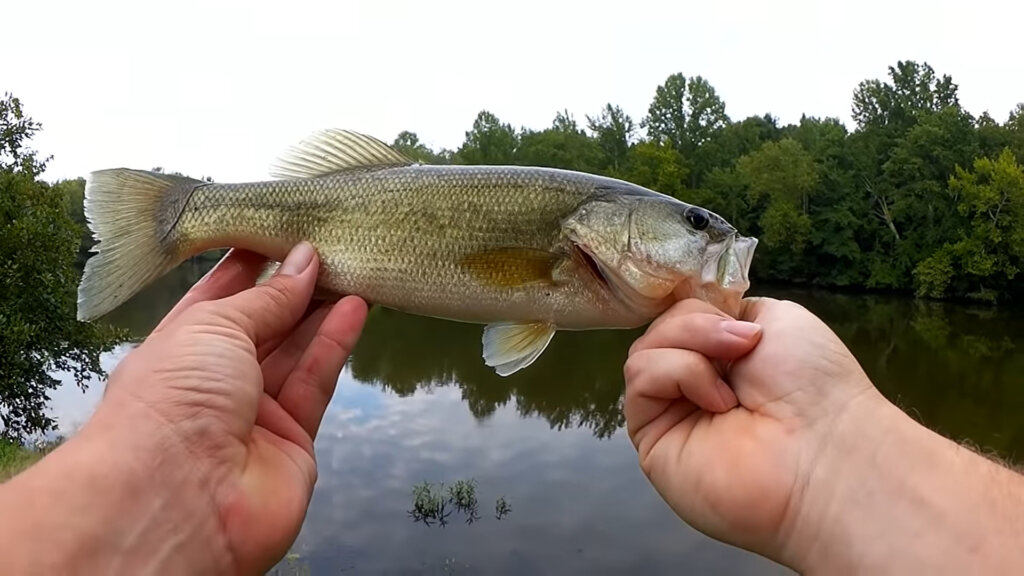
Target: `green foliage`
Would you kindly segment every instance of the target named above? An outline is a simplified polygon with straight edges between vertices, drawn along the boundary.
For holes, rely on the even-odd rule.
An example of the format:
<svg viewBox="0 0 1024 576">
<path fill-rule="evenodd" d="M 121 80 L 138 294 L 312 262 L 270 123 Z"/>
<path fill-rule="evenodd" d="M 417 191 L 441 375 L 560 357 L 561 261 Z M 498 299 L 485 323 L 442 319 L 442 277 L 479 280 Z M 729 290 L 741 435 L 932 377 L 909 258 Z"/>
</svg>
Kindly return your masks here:
<svg viewBox="0 0 1024 576">
<path fill-rule="evenodd" d="M 595 172 L 601 169 L 602 152 L 597 141 L 587 135 L 567 112 L 559 112 L 553 122 L 552 127 L 542 131 L 523 131 L 519 136 L 519 147 L 514 161 L 519 164 Z"/>
<path fill-rule="evenodd" d="M 120 341 L 120 333 L 102 325 L 81 323 L 76 320 L 76 291 L 81 272 L 74 267 L 84 232 L 69 216 L 67 187 L 49 185 L 37 178 L 46 165 L 23 145 L 40 126 L 22 115 L 20 104 L 9 96 L 0 107 L 3 140 L 0 140 L 0 158 L 5 159 L 0 170 L 0 334 L 4 335 L 0 341 L 0 437 L 16 440 L 53 429 L 55 422 L 44 413 L 49 394 L 60 382 L 51 375 L 55 371 L 67 371 L 83 390 L 92 375 L 103 376 L 99 356 Z"/>
<path fill-rule="evenodd" d="M 0 482 L 6 481 L 29 467 L 61 444 L 62 438 L 51 441 L 40 442 L 32 446 L 25 446 L 8 439 L 0 438 Z"/>
<path fill-rule="evenodd" d="M 721 133 L 730 121 L 725 111 L 725 105 L 709 82 L 700 76 L 687 79 L 681 72 L 669 76 L 664 84 L 657 87 L 654 98 L 641 125 L 646 128 L 651 142 L 670 146 L 691 160 L 693 167 L 690 172 L 690 187 L 698 187 L 704 174 L 712 168 L 705 145 L 709 143 Z"/>
<path fill-rule="evenodd" d="M 625 168 L 632 143 L 635 137 L 636 127 L 631 117 L 620 108 L 609 103 L 605 107 L 597 117 L 587 116 L 588 127 L 593 133 L 601 155 L 599 159 L 600 164 L 599 169 L 609 174 L 614 175 Z"/>
<path fill-rule="evenodd" d="M 648 187 L 668 195 L 681 198 L 689 172 L 689 168 L 684 158 L 670 144 L 645 141 L 636 145 L 631 151 L 623 178 Z"/>
<path fill-rule="evenodd" d="M 973 172 L 958 167 L 949 182 L 949 192 L 955 200 L 958 214 L 969 219 L 969 224 L 962 228 L 956 241 L 946 243 L 918 266 L 915 272 L 919 283 L 918 294 L 934 297 L 943 297 L 951 287 L 974 298 L 991 301 L 998 293 L 1009 292 L 1024 262 L 1024 172 L 1009 148 L 1005 148 L 996 159 L 980 158 L 973 163 Z"/>
<path fill-rule="evenodd" d="M 505 165 L 513 164 L 516 152 L 519 147 L 519 137 L 510 124 L 503 123 L 492 113 L 486 110 L 479 113 L 473 124 L 472 130 L 466 132 L 466 138 L 464 143 L 455 154 L 455 161 L 460 164 Z"/>
<path fill-rule="evenodd" d="M 397 150 L 403 153 L 411 159 L 418 162 L 433 164 L 443 164 L 447 163 L 449 152 L 445 151 L 438 153 L 433 152 L 429 147 L 422 143 L 415 132 L 404 131 L 399 134 L 391 145 Z"/>
<path fill-rule="evenodd" d="M 760 236 L 764 243 L 764 266 L 772 277 L 791 278 L 803 276 L 805 255 L 804 251 L 811 238 L 812 225 L 809 209 L 811 195 L 818 185 L 818 177 L 812 157 L 799 143 L 789 138 L 775 142 L 767 142 L 758 150 L 739 159 L 736 165 L 736 171 L 747 189 L 747 196 L 751 204 L 765 206 L 758 221 Z"/>
</svg>

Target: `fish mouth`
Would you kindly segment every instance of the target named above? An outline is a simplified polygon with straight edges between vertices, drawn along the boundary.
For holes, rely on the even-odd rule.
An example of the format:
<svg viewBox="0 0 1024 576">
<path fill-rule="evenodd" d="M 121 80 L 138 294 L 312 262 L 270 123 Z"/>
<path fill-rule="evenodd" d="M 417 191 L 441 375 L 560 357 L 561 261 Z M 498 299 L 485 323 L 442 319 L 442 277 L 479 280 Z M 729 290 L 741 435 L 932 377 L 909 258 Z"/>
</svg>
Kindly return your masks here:
<svg viewBox="0 0 1024 576">
<path fill-rule="evenodd" d="M 757 238 L 744 236 L 737 234 L 732 234 L 723 242 L 714 246 L 714 250 L 710 249 L 706 252 L 701 281 L 706 285 L 713 284 L 730 291 L 744 292 L 749 286 L 749 271 L 758 242 Z"/>
</svg>

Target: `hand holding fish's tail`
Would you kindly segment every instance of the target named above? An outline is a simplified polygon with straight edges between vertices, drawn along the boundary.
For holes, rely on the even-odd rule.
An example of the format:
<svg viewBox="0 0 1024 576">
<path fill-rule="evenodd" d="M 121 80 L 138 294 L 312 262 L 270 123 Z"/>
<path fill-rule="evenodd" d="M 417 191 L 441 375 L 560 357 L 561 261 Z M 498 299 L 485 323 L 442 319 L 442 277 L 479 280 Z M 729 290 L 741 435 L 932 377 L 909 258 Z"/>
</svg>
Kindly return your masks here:
<svg viewBox="0 0 1024 576">
<path fill-rule="evenodd" d="M 204 183 L 191 178 L 130 169 L 113 169 L 94 172 L 88 178 L 85 190 L 84 213 L 98 243 L 94 250 L 98 254 L 87 261 L 78 292 L 78 319 L 84 321 L 99 317 L 122 304 L 151 282 L 169 271 L 185 258 L 178 251 L 172 231 L 177 218 L 195 187 Z"/>
<path fill-rule="evenodd" d="M 300 529 L 316 477 L 313 441 L 341 370 L 357 340 L 367 314 L 366 303 L 354 296 L 309 311 L 320 262 L 311 245 L 302 243 L 284 260 L 273 278 L 255 286 L 266 259 L 252 252 L 234 251 L 188 294 L 140 346 L 125 357 L 110 377 L 104 397 L 91 420 L 72 439 L 13 482 L 13 493 L 31 493 L 33 512 L 9 498 L 2 502 L 5 514 L 21 520 L 7 524 L 30 532 L 60 534 L 62 543 L 46 559 L 49 573 L 110 572 L 112 563 L 125 572 L 266 574 L 284 555 Z M 23 566 L 40 567 L 40 559 L 4 555 L 5 572 L 29 572 Z M 70 510 L 77 522 L 65 522 Z"/>
</svg>

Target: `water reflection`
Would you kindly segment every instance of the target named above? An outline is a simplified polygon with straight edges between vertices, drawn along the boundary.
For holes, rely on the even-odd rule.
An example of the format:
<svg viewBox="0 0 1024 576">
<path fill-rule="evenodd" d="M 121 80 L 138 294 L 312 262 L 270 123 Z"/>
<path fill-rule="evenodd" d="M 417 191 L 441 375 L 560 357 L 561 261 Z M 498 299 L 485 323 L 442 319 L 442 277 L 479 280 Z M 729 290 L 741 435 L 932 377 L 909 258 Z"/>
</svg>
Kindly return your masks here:
<svg viewBox="0 0 1024 576">
<path fill-rule="evenodd" d="M 403 397 L 357 382 L 347 370 L 327 411 L 317 449 L 319 481 L 301 534 L 293 549 L 316 574 L 336 573 L 346 566 L 352 573 L 439 574 L 456 565 L 456 574 L 669 574 L 684 573 L 779 574 L 787 572 L 764 559 L 706 538 L 681 522 L 665 505 L 640 472 L 632 446 L 622 430 L 600 441 L 585 427 L 554 431 L 542 417 L 521 417 L 512 400 L 481 421 L 470 412 L 457 386 L 425 387 Z M 436 484 L 470 478 L 477 482 L 482 519 L 469 524 L 453 515 L 443 529 L 409 521 L 411 487 L 426 482 Z M 515 511 L 500 521 L 483 514 L 502 495 Z"/>
<path fill-rule="evenodd" d="M 1024 338 L 1024 310 L 1017 308 L 974 307 L 876 296 L 842 295 L 788 289 L 784 291 L 764 291 L 769 294 L 781 295 L 800 302 L 823 318 L 853 351 L 871 378 L 884 394 L 924 424 L 955 440 L 969 442 L 1011 461 L 1020 462 L 1024 448 L 1024 421 L 1019 416 L 1024 410 L 1024 352 L 1017 344 Z"/>
<path fill-rule="evenodd" d="M 623 387 L 622 368 L 629 346 L 642 331 L 559 332 L 543 355 L 528 368 L 507 377 L 499 376 L 483 362 L 481 355 L 481 326 L 408 315 L 385 309 L 376 309 L 369 320 L 351 361 L 353 375 L 360 381 L 374 383 L 401 396 L 406 396 L 421 388 L 428 389 L 441 385 L 457 386 L 470 410 L 478 418 L 485 419 L 513 399 L 518 413 L 525 417 L 541 415 L 556 429 L 584 427 L 600 438 L 607 438 L 624 424 L 621 403 Z"/>
</svg>

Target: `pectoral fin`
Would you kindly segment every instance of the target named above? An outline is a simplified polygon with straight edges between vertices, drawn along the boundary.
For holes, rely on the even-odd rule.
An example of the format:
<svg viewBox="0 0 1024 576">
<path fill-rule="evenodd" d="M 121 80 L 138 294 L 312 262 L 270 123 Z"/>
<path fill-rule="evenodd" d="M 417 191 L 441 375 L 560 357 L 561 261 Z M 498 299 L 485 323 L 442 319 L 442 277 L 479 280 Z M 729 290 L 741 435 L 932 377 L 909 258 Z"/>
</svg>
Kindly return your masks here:
<svg viewBox="0 0 1024 576">
<path fill-rule="evenodd" d="M 510 247 L 482 251 L 466 255 L 459 259 L 459 264 L 473 275 L 481 283 L 499 286 L 518 286 L 539 283 L 554 283 L 553 274 L 556 267 L 565 257 L 548 251 L 528 248 Z"/>
<path fill-rule="evenodd" d="M 485 327 L 483 335 L 483 356 L 487 365 L 493 367 L 500 376 L 507 376 L 530 365 L 539 357 L 549 344 L 556 330 L 556 326 L 548 322 L 491 324 Z"/>
</svg>

